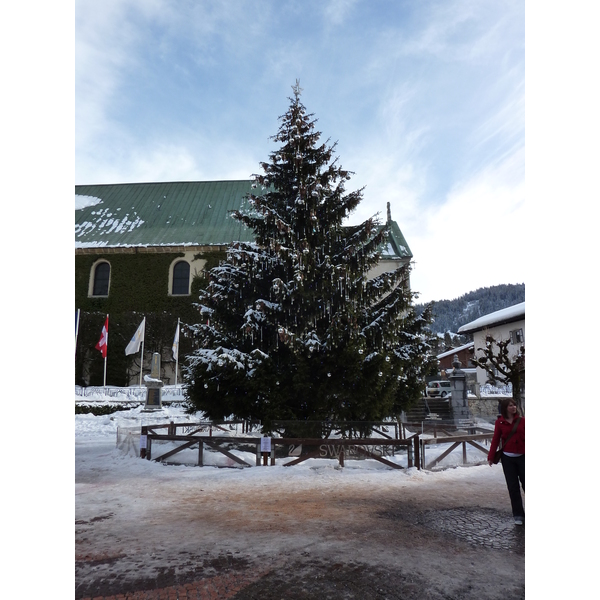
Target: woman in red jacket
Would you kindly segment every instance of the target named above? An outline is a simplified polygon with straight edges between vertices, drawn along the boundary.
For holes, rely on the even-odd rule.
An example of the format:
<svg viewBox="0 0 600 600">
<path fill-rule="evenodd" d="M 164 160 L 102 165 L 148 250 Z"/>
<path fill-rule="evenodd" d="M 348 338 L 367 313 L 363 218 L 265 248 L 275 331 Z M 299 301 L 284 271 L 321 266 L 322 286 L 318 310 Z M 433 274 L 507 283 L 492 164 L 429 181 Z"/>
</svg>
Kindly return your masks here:
<svg viewBox="0 0 600 600">
<path fill-rule="evenodd" d="M 488 464 L 493 465 L 493 459 L 501 439 L 502 441 L 502 450 L 501 461 L 510 498 L 515 525 L 523 525 L 525 516 L 520 488 L 521 485 L 525 492 L 525 419 L 519 415 L 515 400 L 508 398 L 501 401 L 501 414 L 496 421 L 495 428 L 488 456 Z"/>
</svg>

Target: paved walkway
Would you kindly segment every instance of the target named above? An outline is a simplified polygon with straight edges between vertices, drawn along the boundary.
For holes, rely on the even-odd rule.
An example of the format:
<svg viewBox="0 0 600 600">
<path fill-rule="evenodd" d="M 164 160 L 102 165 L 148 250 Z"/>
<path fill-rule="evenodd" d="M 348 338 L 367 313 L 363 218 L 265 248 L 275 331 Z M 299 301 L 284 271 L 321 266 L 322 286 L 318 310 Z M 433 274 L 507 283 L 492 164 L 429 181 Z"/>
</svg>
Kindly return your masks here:
<svg viewBox="0 0 600 600">
<path fill-rule="evenodd" d="M 171 586 L 160 589 L 137 591 L 118 595 L 86 597 L 82 600 L 230 600 L 240 591 L 264 576 L 266 572 L 258 573 L 232 573 L 219 575 L 183 585 Z"/>
<path fill-rule="evenodd" d="M 175 468 L 125 460 L 113 452 L 113 444 L 95 442 L 76 446 L 76 525 L 75 596 L 77 600 L 205 600 L 314 600 L 318 598 L 353 600 L 496 600 L 524 597 L 524 527 L 515 527 L 510 512 L 510 503 L 501 469 L 486 467 L 457 468 L 438 473 L 349 468 L 338 469 L 320 465 L 295 471 L 278 467 L 245 471 Z"/>
<path fill-rule="evenodd" d="M 443 539 L 466 543 L 470 546 L 523 556 L 525 552 L 525 528 L 516 526 L 508 515 L 495 509 L 470 507 L 412 512 L 404 508 L 381 511 L 380 516 L 385 519 L 410 523 L 417 527 L 441 534 Z M 261 598 L 272 591 L 276 596 L 282 588 L 287 589 L 286 582 L 288 577 L 298 576 L 296 569 L 291 569 L 282 560 L 268 568 L 260 570 L 237 564 L 237 570 L 229 570 L 225 573 L 178 585 L 172 585 L 157 589 L 140 590 L 112 595 L 89 596 L 81 600 L 229 600 L 255 598 L 255 591 Z M 314 563 L 309 578 L 339 580 L 329 585 L 339 588 L 340 582 L 357 592 L 370 584 L 364 574 L 357 574 L 356 566 L 339 563 L 333 565 L 334 571 L 325 571 Z M 380 597 L 391 598 L 413 598 L 405 593 L 413 588 L 404 586 Z M 298 596 L 285 595 L 288 598 L 311 598 L 298 591 L 298 586 L 290 579 L 289 586 Z M 362 598 L 366 596 L 349 594 L 338 597 Z M 249 590 L 244 595 L 243 591 L 254 583 L 258 584 Z M 423 587 L 412 583 L 414 589 L 423 591 Z M 373 578 L 377 579 L 378 575 L 373 573 Z M 228 568 L 236 568 L 231 563 Z"/>
</svg>

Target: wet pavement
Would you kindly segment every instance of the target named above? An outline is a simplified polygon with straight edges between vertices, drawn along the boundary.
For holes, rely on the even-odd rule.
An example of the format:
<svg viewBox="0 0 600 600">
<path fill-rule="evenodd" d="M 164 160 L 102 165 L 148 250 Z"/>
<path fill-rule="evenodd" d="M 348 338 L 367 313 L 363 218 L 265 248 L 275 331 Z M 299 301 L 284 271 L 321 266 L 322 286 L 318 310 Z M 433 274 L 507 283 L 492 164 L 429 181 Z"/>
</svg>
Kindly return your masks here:
<svg viewBox="0 0 600 600">
<path fill-rule="evenodd" d="M 138 572 L 137 577 L 125 584 L 122 574 L 111 573 L 111 566 L 128 558 L 120 556 L 97 561 L 80 561 L 76 566 L 80 579 L 87 579 L 88 583 L 78 587 L 76 598 L 90 600 L 254 600 L 311 600 L 315 599 L 398 600 L 419 600 L 500 599 L 506 590 L 488 590 L 467 572 L 469 568 L 479 573 L 484 562 L 497 556 L 505 560 L 507 551 L 517 559 L 525 557 L 525 527 L 515 526 L 509 513 L 490 508 L 478 507 L 421 510 L 410 504 L 403 504 L 375 512 L 374 516 L 381 523 L 389 522 L 392 529 L 405 532 L 404 537 L 427 559 L 434 552 L 444 561 L 457 554 L 465 554 L 464 581 L 444 589 L 444 575 L 429 579 L 397 559 L 376 565 L 365 562 L 356 554 L 345 556 L 343 552 L 333 558 L 314 549 L 268 557 L 257 561 L 225 554 L 214 560 L 203 554 L 181 552 L 178 568 L 157 568 L 151 578 L 144 578 L 142 565 L 149 558 L 139 556 L 136 564 L 131 564 L 130 572 Z M 362 540 L 361 546 L 364 551 L 381 550 L 373 540 Z M 512 590 L 512 599 L 524 598 L 524 585 Z M 483 558 L 477 553 L 485 548 Z"/>
</svg>

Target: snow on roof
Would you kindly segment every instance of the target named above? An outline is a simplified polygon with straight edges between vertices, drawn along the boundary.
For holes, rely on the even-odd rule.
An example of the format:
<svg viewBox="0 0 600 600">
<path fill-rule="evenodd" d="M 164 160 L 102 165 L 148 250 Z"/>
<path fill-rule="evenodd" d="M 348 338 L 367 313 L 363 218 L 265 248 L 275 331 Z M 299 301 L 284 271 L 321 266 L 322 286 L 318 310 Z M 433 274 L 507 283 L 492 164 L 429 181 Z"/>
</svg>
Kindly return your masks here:
<svg viewBox="0 0 600 600">
<path fill-rule="evenodd" d="M 449 350 L 437 355 L 437 358 L 440 359 L 445 357 L 451 355 L 455 354 L 461 351 L 470 347 L 474 346 L 474 342 L 470 342 L 462 346 Z"/>
<path fill-rule="evenodd" d="M 458 329 L 458 333 L 464 333 L 477 331 L 493 325 L 523 319 L 525 318 L 525 302 L 520 303 L 483 316 L 469 323 L 462 326 Z"/>
<path fill-rule="evenodd" d="M 76 192 L 75 197 L 75 210 L 80 210 L 87 207 L 94 206 L 102 202 L 100 198 L 94 196 L 77 194 Z"/>
</svg>

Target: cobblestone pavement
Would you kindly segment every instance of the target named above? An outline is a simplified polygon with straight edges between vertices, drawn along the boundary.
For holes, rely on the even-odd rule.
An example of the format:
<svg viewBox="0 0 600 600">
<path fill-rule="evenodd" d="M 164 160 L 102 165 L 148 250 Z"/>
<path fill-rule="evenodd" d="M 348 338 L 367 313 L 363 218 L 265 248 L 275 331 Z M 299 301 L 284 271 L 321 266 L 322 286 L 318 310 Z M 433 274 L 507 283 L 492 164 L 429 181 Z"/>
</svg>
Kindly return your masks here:
<svg viewBox="0 0 600 600">
<path fill-rule="evenodd" d="M 402 519 L 465 541 L 472 545 L 493 549 L 510 551 L 521 555 L 525 554 L 525 528 L 516 526 L 511 517 L 504 512 L 494 509 L 478 507 L 456 508 L 418 512 L 412 511 L 389 511 L 383 515 L 393 519 Z"/>
<path fill-rule="evenodd" d="M 115 594 L 87 596 L 87 600 L 222 600 L 233 599 L 238 592 L 263 576 L 265 572 L 256 572 L 227 573 L 187 583 L 135 591 L 121 591 Z M 157 584 L 161 586 L 159 577 Z M 168 583 L 163 580 L 163 584 Z"/>
<path fill-rule="evenodd" d="M 130 557 L 118 556 L 95 560 L 78 560 L 76 567 L 79 580 L 86 581 L 77 588 L 76 598 L 90 600 L 292 600 L 337 599 L 376 600 L 443 600 L 524 598 L 524 584 L 519 583 L 511 588 L 508 597 L 506 588 L 495 590 L 492 579 L 481 573 L 488 563 L 501 559 L 511 567 L 506 555 L 512 555 L 514 565 L 523 559 L 525 544 L 524 527 L 515 527 L 509 513 L 490 508 L 466 507 L 420 510 L 412 503 L 394 504 L 375 502 L 371 516 L 380 527 L 368 526 L 369 533 L 356 544 L 288 550 L 274 556 L 236 556 L 228 552 L 214 559 L 210 554 L 181 552 L 174 567 L 163 567 L 164 560 L 158 555 L 151 576 L 144 577 L 144 569 L 152 560 L 147 556 L 139 556 L 137 562 Z M 419 561 L 431 562 L 431 573 L 415 570 L 405 558 L 408 547 Z M 381 545 L 382 532 L 402 534 L 404 548 Z M 464 577 L 451 581 L 440 566 L 449 561 L 453 568 L 464 570 Z M 111 566 L 128 559 L 133 577 L 124 577 L 123 568 L 111 575 Z"/>
<path fill-rule="evenodd" d="M 247 561 L 226 555 L 213 560 L 206 560 L 197 555 L 188 555 L 184 553 L 180 558 L 182 569 L 157 567 L 151 576 L 123 577 L 123 573 L 111 573 L 111 566 L 125 557 L 115 557 L 92 561 L 76 561 L 76 569 L 83 577 L 87 576 L 89 583 L 77 587 L 76 598 L 111 600 L 199 600 L 228 599 L 264 575 L 266 570 L 248 569 Z M 138 569 L 143 574 L 143 563 L 148 563 L 148 557 L 141 556 L 138 563 L 132 563 L 132 570 Z M 186 572 L 185 566 L 193 564 L 193 570 Z M 96 570 L 97 576 L 89 579 L 89 574 Z"/>
<path fill-rule="evenodd" d="M 455 536 L 477 546 L 483 546 L 495 549 L 512 551 L 518 554 L 525 555 L 525 532 L 524 527 L 515 526 L 512 520 L 505 513 L 492 509 L 479 508 L 473 509 L 456 508 L 452 509 L 433 511 L 429 511 L 423 514 L 421 522 L 424 526 Z"/>
</svg>

